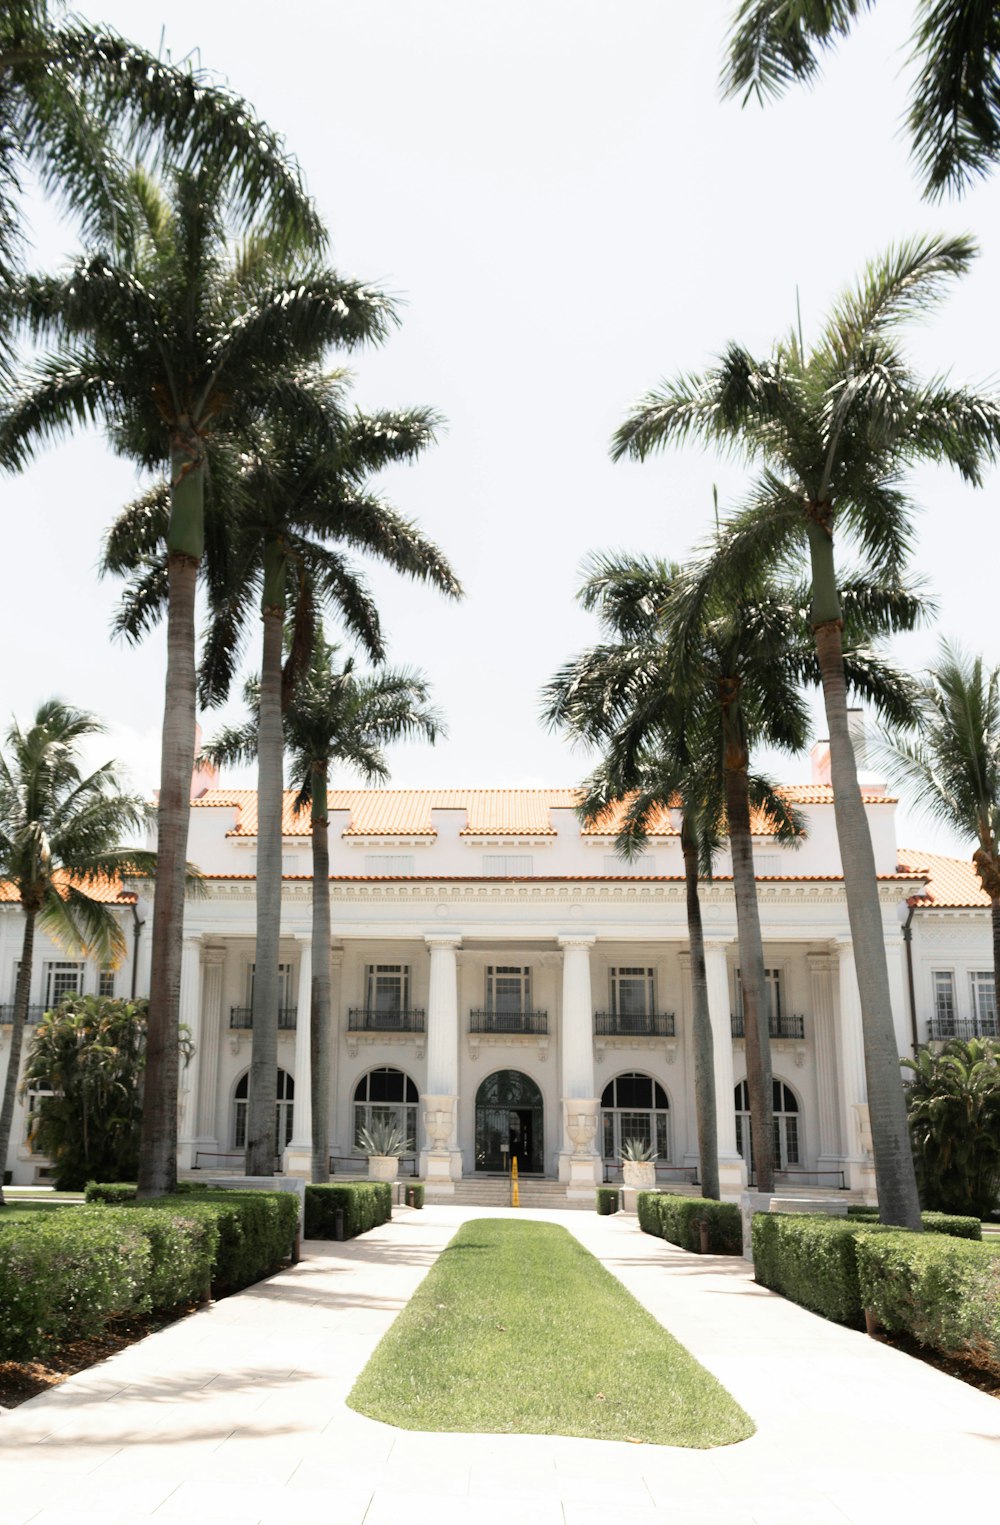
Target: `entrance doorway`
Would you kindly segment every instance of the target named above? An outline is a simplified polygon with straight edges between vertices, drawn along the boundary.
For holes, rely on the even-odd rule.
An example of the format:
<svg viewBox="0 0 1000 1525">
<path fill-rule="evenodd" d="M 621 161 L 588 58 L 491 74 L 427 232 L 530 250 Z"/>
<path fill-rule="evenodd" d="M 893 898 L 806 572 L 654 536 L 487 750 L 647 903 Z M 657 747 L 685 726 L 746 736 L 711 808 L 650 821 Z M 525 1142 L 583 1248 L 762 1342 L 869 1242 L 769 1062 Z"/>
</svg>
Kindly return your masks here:
<svg viewBox="0 0 1000 1525">
<path fill-rule="evenodd" d="M 497 1071 L 483 1081 L 476 1094 L 475 1121 L 475 1170 L 484 1173 L 506 1173 L 513 1158 L 517 1158 L 519 1174 L 541 1174 L 543 1170 L 543 1104 L 540 1089 L 529 1077 L 516 1070 Z"/>
</svg>

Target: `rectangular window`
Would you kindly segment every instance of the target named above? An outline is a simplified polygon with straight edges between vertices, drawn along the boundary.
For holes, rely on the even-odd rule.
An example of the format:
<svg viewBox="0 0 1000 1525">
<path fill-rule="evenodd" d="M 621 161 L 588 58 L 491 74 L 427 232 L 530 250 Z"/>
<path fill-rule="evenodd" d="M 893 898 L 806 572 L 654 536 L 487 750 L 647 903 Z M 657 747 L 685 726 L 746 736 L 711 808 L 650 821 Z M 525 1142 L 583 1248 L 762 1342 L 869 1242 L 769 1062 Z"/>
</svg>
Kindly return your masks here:
<svg viewBox="0 0 1000 1525">
<path fill-rule="evenodd" d="M 979 1036 L 997 1036 L 998 1030 L 995 983 L 993 971 L 973 971 L 970 976 L 971 981 L 973 1010 Z"/>
<path fill-rule="evenodd" d="M 380 876 L 408 876 L 414 873 L 414 856 L 410 854 L 370 854 L 365 856 L 365 874 Z"/>
<path fill-rule="evenodd" d="M 97 993 L 99 997 L 110 998 L 115 997 L 115 970 L 107 965 L 99 971 Z"/>
<path fill-rule="evenodd" d="M 643 853 L 640 857 L 630 861 L 613 854 L 604 856 L 604 872 L 608 877 L 633 876 L 648 876 L 655 875 L 657 871 L 657 860 L 653 855 Z"/>
<path fill-rule="evenodd" d="M 60 961 L 45 964 L 45 1005 L 47 1010 L 57 1005 L 64 997 L 80 993 L 82 989 L 84 965 L 77 962 Z"/>
<path fill-rule="evenodd" d="M 654 973 L 651 968 L 637 967 L 620 967 L 611 969 L 611 1010 L 614 1015 L 629 1016 L 651 1016 L 655 1010 L 654 995 Z"/>
<path fill-rule="evenodd" d="M 368 1011 L 396 1013 L 409 1009 L 409 989 L 410 971 L 409 966 L 401 965 L 368 965 L 366 969 L 366 992 L 365 1006 Z"/>
<path fill-rule="evenodd" d="M 767 1003 L 769 1027 L 776 1028 L 780 1025 L 782 1010 L 781 973 L 779 969 L 765 969 L 765 998 Z M 738 1016 L 742 1018 L 743 1009 L 741 972 L 738 968 L 736 974 L 736 1007 Z"/>
<path fill-rule="evenodd" d="M 932 972 L 934 1008 L 935 1017 L 939 1032 L 955 1034 L 956 1007 L 954 973 L 949 970 L 936 970 Z"/>
<path fill-rule="evenodd" d="M 531 876 L 533 872 L 533 858 L 529 855 L 484 855 L 482 862 L 482 871 L 484 875 L 504 877 L 518 877 Z"/>
<path fill-rule="evenodd" d="M 486 1005 L 489 1012 L 521 1014 L 531 1011 L 531 971 L 529 967 L 515 966 L 488 966 L 486 972 Z"/>
<path fill-rule="evenodd" d="M 285 1010 L 290 1008 L 294 1005 L 292 980 L 293 966 L 289 963 L 281 963 L 278 967 L 279 1010 Z M 249 967 L 249 981 L 248 1004 L 252 1010 L 253 1003 L 255 970 L 255 964 L 251 963 Z"/>
</svg>

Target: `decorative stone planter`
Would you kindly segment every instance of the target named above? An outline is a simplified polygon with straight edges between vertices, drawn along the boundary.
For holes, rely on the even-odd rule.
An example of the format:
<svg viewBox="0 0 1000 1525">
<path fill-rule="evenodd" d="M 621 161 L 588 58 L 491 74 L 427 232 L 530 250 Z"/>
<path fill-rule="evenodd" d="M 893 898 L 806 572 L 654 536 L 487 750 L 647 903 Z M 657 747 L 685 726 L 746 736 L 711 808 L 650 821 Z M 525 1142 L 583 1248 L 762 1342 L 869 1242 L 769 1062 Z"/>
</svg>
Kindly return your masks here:
<svg viewBox="0 0 1000 1525">
<path fill-rule="evenodd" d="M 368 1179 L 384 1182 L 392 1182 L 397 1180 L 399 1161 L 397 1156 L 387 1156 L 373 1155 L 368 1157 Z"/>
<path fill-rule="evenodd" d="M 639 1190 L 646 1190 L 654 1188 L 656 1183 L 655 1166 L 655 1161 L 623 1161 L 623 1183 L 627 1187 Z"/>
</svg>

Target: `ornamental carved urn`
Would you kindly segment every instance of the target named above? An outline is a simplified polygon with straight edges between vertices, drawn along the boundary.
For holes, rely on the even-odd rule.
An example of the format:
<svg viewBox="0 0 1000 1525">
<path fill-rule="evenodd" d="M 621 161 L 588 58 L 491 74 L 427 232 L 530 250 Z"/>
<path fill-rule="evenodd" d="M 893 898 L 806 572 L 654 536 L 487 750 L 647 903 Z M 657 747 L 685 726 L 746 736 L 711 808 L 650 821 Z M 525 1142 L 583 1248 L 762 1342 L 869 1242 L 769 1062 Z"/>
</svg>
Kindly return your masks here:
<svg viewBox="0 0 1000 1525">
<path fill-rule="evenodd" d="M 593 1154 L 593 1145 L 597 1130 L 597 1112 L 600 1104 L 598 1098 L 569 1099 L 564 1103 L 566 1114 L 566 1129 L 569 1137 L 574 1146 L 573 1153 L 579 1157 Z"/>
<path fill-rule="evenodd" d="M 423 1119 L 428 1141 L 428 1152 L 438 1154 L 448 1152 L 454 1121 L 455 1097 L 451 1095 L 425 1095 L 423 1099 L 424 1105 Z"/>
</svg>

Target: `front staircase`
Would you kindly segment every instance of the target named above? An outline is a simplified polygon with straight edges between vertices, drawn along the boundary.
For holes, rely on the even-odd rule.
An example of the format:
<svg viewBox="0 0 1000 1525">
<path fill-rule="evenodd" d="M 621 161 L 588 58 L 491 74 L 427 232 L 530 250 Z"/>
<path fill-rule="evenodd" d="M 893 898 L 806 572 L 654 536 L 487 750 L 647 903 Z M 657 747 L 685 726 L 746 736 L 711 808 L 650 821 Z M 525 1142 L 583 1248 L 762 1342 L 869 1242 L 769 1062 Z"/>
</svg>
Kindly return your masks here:
<svg viewBox="0 0 1000 1525">
<path fill-rule="evenodd" d="M 477 1206 L 497 1208 L 510 1206 L 511 1188 L 509 1177 L 469 1176 L 454 1183 L 454 1194 L 436 1196 L 429 1187 L 426 1199 L 462 1207 Z M 522 1176 L 519 1181 L 519 1205 L 523 1208 L 594 1210 L 594 1201 L 567 1200 L 565 1184 L 555 1180 Z"/>
</svg>

